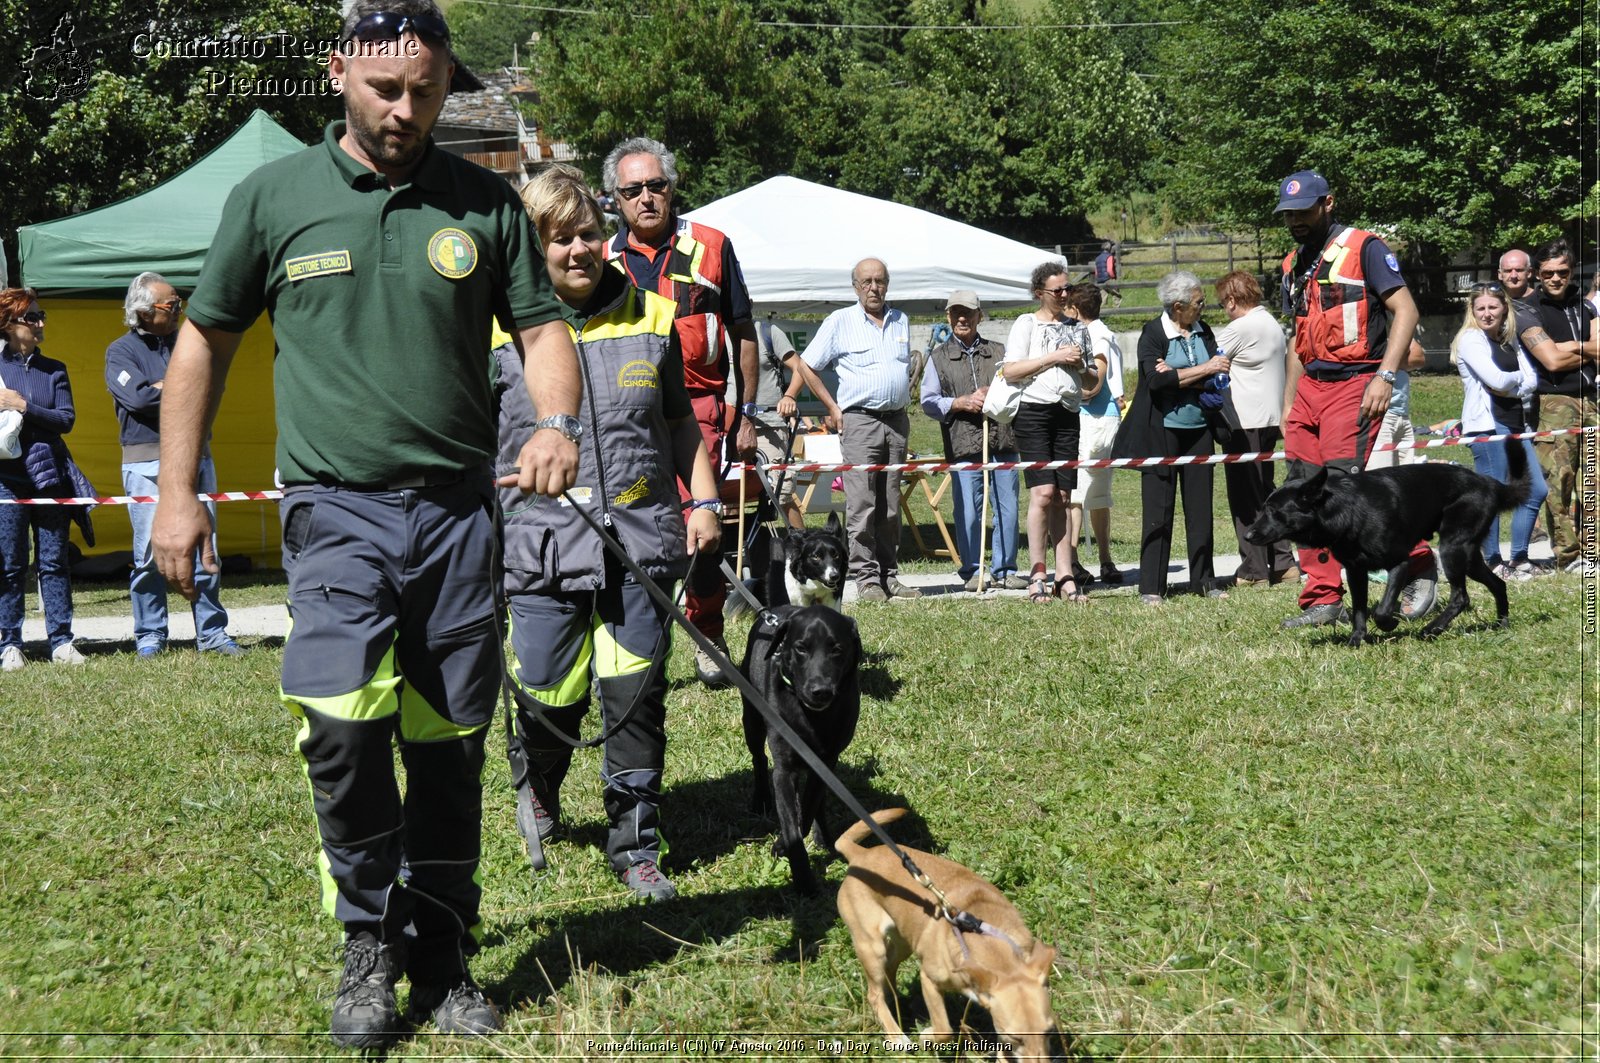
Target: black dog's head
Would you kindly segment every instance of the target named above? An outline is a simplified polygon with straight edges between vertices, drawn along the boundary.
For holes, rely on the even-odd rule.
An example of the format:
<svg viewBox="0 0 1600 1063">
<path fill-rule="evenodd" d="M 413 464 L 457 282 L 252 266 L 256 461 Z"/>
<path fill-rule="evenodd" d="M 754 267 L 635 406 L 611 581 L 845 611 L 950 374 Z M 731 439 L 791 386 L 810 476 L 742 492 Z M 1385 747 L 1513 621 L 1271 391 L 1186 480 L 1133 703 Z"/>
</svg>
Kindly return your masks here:
<svg viewBox="0 0 1600 1063">
<path fill-rule="evenodd" d="M 783 613 L 777 617 L 768 650 L 775 661 L 779 676 L 808 711 L 822 711 L 834 705 L 842 691 L 855 685 L 862 649 L 855 620 L 824 606 L 810 606 Z"/>
<path fill-rule="evenodd" d="M 809 581 L 834 590 L 836 598 L 841 597 L 846 576 L 848 555 L 843 532 L 837 513 L 832 513 L 823 528 L 790 534 L 786 540 L 785 551 L 788 568 L 797 583 L 804 584 Z"/>
<path fill-rule="evenodd" d="M 1304 542 L 1319 539 L 1318 532 L 1322 525 L 1320 510 L 1327 494 L 1328 469 L 1324 465 L 1308 478 L 1287 482 L 1268 497 L 1258 517 L 1246 531 L 1245 540 L 1257 545 L 1264 545 L 1286 539 Z"/>
</svg>

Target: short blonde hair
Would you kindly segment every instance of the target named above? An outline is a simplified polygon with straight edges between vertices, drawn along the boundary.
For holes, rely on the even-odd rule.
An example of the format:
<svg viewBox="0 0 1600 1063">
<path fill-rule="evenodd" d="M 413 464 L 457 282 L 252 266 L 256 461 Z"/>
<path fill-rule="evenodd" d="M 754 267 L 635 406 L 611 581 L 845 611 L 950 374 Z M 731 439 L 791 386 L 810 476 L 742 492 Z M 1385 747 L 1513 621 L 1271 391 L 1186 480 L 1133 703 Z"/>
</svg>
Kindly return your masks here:
<svg viewBox="0 0 1600 1063">
<path fill-rule="evenodd" d="M 604 213 L 580 170 L 565 164 L 555 164 L 542 171 L 521 190 L 521 198 L 542 240 L 551 231 L 562 226 L 592 222 L 602 233 L 605 228 Z"/>
</svg>

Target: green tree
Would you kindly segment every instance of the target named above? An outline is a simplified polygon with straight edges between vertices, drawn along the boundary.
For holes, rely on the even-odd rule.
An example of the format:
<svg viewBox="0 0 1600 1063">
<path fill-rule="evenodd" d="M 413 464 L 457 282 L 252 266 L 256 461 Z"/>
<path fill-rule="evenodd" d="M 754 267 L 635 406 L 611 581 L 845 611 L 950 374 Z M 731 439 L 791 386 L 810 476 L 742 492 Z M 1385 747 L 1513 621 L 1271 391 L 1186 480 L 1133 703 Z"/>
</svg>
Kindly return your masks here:
<svg viewBox="0 0 1600 1063">
<path fill-rule="evenodd" d="M 337 96 L 317 94 L 325 67 L 316 56 L 338 31 L 338 5 L 332 0 L 266 0 L 243 9 L 213 0 L 151 4 L 117 0 L 94 6 L 0 0 L 0 18 L 15 29 L 0 45 L 0 156 L 6 161 L 7 195 L 0 199 L 0 229 L 9 255 L 16 255 L 16 227 L 100 206 L 139 192 L 177 173 L 222 141 L 259 106 L 301 139 L 315 139 L 325 121 L 341 112 Z"/>
<path fill-rule="evenodd" d="M 775 92 L 774 65 L 768 61 L 759 30 L 746 7 L 728 0 L 668 0 L 651 8 L 647 19 L 630 0 L 599 0 L 593 18 L 568 18 L 544 32 L 534 58 L 534 83 L 539 87 L 541 117 L 557 136 L 574 145 L 585 156 L 584 164 L 596 178 L 602 158 L 620 139 L 645 134 L 665 142 L 678 155 L 681 183 L 688 201 L 703 204 L 768 175 L 770 161 L 785 154 L 784 123 Z"/>
<path fill-rule="evenodd" d="M 1316 168 L 1330 179 L 1342 219 L 1391 227 L 1408 245 L 1412 261 L 1437 263 L 1461 249 L 1502 247 L 1551 237 L 1577 219 L 1584 199 L 1594 200 L 1593 139 L 1585 150 L 1582 117 L 1595 115 L 1595 52 L 1579 50 L 1580 25 L 1568 0 L 1533 0 L 1523 5 L 1425 5 L 1406 0 L 1324 0 L 1309 8 L 1244 0 L 1221 7 L 1190 2 L 1187 28 L 1168 37 L 1163 50 L 1173 122 L 1161 183 L 1179 210 L 1190 217 L 1233 223 L 1267 223 L 1276 180 L 1300 168 Z"/>
<path fill-rule="evenodd" d="M 915 0 L 910 14 L 916 25 L 953 27 L 906 33 L 904 50 L 887 69 L 859 64 L 846 75 L 830 122 L 811 121 L 799 131 L 798 171 L 859 191 L 898 200 L 1040 243 L 1083 240 L 1082 209 L 1100 196 L 1121 192 L 1144 162 L 1155 120 L 1155 98 L 1129 70 L 1111 34 L 1103 29 L 1064 31 L 1052 27 L 1064 24 L 1097 25 L 1101 19 L 1091 0 L 1048 0 L 1025 15 L 1002 5 L 985 9 L 988 22 L 1030 28 L 988 32 L 968 22 L 968 5 L 954 0 Z M 827 110 L 827 100 L 815 100 L 808 114 Z"/>
<path fill-rule="evenodd" d="M 495 72 L 516 62 L 526 64 L 531 33 L 543 27 L 544 19 L 539 11 L 479 3 L 474 0 L 457 0 L 446 14 L 451 29 L 453 50 L 458 58 L 476 73 Z"/>
</svg>

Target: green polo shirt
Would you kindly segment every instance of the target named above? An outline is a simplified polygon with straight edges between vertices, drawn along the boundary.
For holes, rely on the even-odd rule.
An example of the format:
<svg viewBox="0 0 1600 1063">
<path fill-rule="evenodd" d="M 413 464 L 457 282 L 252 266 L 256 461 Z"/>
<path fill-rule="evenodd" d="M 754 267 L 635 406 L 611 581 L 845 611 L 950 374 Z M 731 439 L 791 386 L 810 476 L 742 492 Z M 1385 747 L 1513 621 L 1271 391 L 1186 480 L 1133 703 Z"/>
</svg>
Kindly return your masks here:
<svg viewBox="0 0 1600 1063">
<path fill-rule="evenodd" d="M 276 339 L 274 382 L 278 436 L 276 459 L 284 484 L 325 483 L 367 487 L 488 466 L 496 450 L 496 429 L 487 364 L 493 315 L 507 330 L 541 324 L 561 316 L 522 204 L 505 180 L 431 144 L 408 184 L 393 188 L 338 147 L 344 122 L 328 125 L 323 144 L 258 168 L 233 189 L 188 309 L 195 324 L 240 333 L 267 311 Z"/>
</svg>

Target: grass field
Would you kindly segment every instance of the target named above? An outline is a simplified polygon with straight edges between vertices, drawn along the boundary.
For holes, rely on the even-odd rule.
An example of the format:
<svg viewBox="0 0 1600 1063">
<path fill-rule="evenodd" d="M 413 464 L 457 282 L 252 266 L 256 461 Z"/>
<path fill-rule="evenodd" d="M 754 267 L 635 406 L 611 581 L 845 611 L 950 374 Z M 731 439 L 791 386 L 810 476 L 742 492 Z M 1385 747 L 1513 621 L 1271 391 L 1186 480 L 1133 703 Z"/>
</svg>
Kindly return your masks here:
<svg viewBox="0 0 1600 1063">
<path fill-rule="evenodd" d="M 1037 935 L 1059 947 L 1054 1010 L 1080 1059 L 1593 1058 L 1597 1050 L 1594 587 L 1565 575 L 1513 586 L 1510 630 L 1490 627 L 1483 599 L 1439 642 L 1423 643 L 1409 624 L 1354 653 L 1326 632 L 1280 634 L 1275 623 L 1294 609 L 1290 587 L 1235 593 L 1226 603 L 1183 598 L 1155 611 L 1116 595 L 1083 608 L 956 596 L 854 609 L 868 653 L 862 723 L 840 774 L 867 807 L 911 806 L 917 821 L 899 836 L 965 863 L 1005 889 Z M 281 647 L 266 639 L 242 659 L 98 654 L 79 670 L 35 665 L 0 682 L 0 1058 L 339 1058 L 324 1035 L 338 970 L 337 928 L 317 911 L 314 831 L 288 719 L 274 696 Z M 595 753 L 581 754 L 564 797 L 572 832 L 551 847 L 552 871 L 532 882 L 516 835 L 504 758 L 489 763 L 483 877 L 489 939 L 474 971 L 508 1015 L 508 1033 L 481 1045 L 421 1035 L 391 1053 L 397 1059 L 887 1058 L 865 1007 L 858 965 L 830 900 L 842 868 L 828 864 L 823 898 L 797 900 L 768 848 L 774 826 L 745 813 L 750 779 L 737 693 L 699 688 L 681 637 L 670 666 L 667 834 L 679 900 L 649 909 L 629 904 L 596 845 L 604 838 Z M 926 1022 L 908 971 L 901 974 L 908 1023 Z M 264 577 L 238 595 L 282 598 Z M 1137 503 L 1119 500 L 1118 529 L 1137 521 Z M 88 589 L 110 608 L 116 588 Z"/>
</svg>

